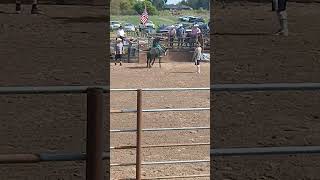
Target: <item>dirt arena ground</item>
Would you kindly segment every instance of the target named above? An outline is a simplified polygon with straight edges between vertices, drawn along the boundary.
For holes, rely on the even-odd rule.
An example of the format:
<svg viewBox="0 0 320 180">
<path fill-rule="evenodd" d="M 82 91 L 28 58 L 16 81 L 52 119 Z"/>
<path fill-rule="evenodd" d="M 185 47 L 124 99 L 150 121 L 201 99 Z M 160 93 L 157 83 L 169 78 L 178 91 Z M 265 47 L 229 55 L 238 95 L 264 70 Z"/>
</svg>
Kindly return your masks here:
<svg viewBox="0 0 320 180">
<path fill-rule="evenodd" d="M 213 42 L 216 55 L 211 65 L 211 78 L 213 83 L 247 83 L 282 82 L 320 82 L 320 40 L 319 36 L 320 26 L 319 12 L 320 4 L 314 4 L 288 3 L 288 12 L 290 37 L 280 37 L 268 35 L 277 30 L 278 25 L 275 13 L 271 11 L 271 4 L 246 3 L 236 3 L 228 4 L 226 9 L 215 7 L 215 27 L 218 34 L 213 37 Z M 213 110 L 211 114 L 211 143 L 212 148 L 235 147 L 287 146 L 319 145 L 320 129 L 319 116 L 320 92 L 266 92 L 264 93 L 220 93 L 212 95 Z M 290 156 L 241 157 L 212 158 L 211 171 L 212 179 L 223 180 L 274 180 L 320 180 L 320 155 L 292 155 Z"/>
<path fill-rule="evenodd" d="M 201 74 L 195 74 L 196 68 L 192 62 L 171 62 L 169 63 L 163 63 L 161 70 L 156 63 L 152 69 L 145 68 L 146 64 L 125 64 L 121 67 L 118 65 L 111 64 L 111 88 L 153 88 L 176 87 L 209 87 L 209 63 L 205 63 L 201 65 Z M 202 92 L 145 92 L 143 95 L 143 109 L 163 108 L 209 107 L 209 91 Z M 190 127 L 194 126 L 198 127 L 209 126 L 209 111 L 203 111 L 201 112 L 173 112 L 151 113 L 144 113 L 143 118 L 143 124 L 144 128 L 176 127 Z M 143 154 L 143 160 L 147 162 L 162 161 L 185 160 L 209 160 L 209 146 L 200 146 L 198 147 L 184 147 L 164 148 L 144 149 Z M 191 131 L 145 132 L 143 136 L 143 144 L 148 145 L 157 144 L 190 143 L 209 143 L 209 130 Z M 209 163 L 197 163 L 195 164 L 157 165 L 143 166 L 143 175 L 147 177 L 209 174 Z M 114 92 L 111 95 L 111 109 L 136 109 L 136 93 Z M 111 114 L 111 129 L 116 129 L 135 128 L 136 124 L 136 114 Z M 135 150 L 113 150 L 112 155 L 111 163 L 122 163 L 135 162 Z M 129 133 L 122 133 L 120 134 L 111 134 L 111 146 L 128 145 L 135 145 L 135 134 Z M 111 179 L 135 177 L 135 167 L 111 167 Z M 197 178 L 199 179 L 210 179 L 208 178 Z"/>
<path fill-rule="evenodd" d="M 104 7 L 74 6 L 54 6 L 40 5 L 46 16 L 29 15 L 30 5 L 25 5 L 21 15 L 13 14 L 14 5 L 0 4 L 0 58 L 1 62 L 0 73 L 0 86 L 47 85 L 105 85 L 107 81 L 107 65 L 106 60 L 107 54 L 105 46 L 106 18 L 106 11 Z M 50 152 L 85 152 L 86 120 L 86 100 L 85 95 L 0 95 L 0 153 L 27 153 Z M 85 167 L 83 162 L 50 162 L 48 163 L 8 165 L 0 165 L 0 180 L 72 180 L 85 179 Z"/>
</svg>

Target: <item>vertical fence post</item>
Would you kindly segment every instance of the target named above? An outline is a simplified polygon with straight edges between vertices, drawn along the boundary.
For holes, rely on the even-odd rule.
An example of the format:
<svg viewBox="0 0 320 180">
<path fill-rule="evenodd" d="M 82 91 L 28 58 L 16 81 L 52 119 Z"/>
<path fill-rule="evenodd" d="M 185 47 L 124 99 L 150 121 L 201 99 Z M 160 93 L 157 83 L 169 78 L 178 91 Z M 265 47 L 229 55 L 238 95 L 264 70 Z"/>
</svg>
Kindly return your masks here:
<svg viewBox="0 0 320 180">
<path fill-rule="evenodd" d="M 106 105 L 104 101 L 103 94 L 103 89 L 97 88 L 92 88 L 87 90 L 87 129 L 86 160 L 86 180 L 103 180 L 104 176 L 103 160 L 102 154 L 103 156 L 103 124 L 105 116 L 106 109 Z"/>
<path fill-rule="evenodd" d="M 141 172 L 142 156 L 141 158 L 142 152 L 141 142 L 142 136 L 142 89 L 138 89 L 137 92 L 137 132 L 136 157 L 136 180 L 141 180 Z"/>
</svg>

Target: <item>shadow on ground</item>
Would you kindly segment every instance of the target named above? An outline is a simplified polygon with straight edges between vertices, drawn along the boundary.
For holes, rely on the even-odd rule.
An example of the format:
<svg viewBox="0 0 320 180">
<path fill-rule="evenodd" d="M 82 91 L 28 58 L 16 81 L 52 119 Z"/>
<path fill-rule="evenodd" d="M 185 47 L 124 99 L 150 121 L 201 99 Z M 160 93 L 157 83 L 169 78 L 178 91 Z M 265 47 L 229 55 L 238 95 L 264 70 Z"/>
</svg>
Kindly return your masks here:
<svg viewBox="0 0 320 180">
<path fill-rule="evenodd" d="M 218 35 L 223 36 L 221 35 L 234 36 L 269 36 L 273 34 L 269 33 L 235 33 L 229 32 L 221 33 L 217 32 L 215 33 L 214 34 L 214 35 Z"/>
<path fill-rule="evenodd" d="M 106 22 L 107 20 L 106 16 L 101 16 L 95 17 L 86 16 L 82 17 L 51 17 L 52 19 L 57 20 L 61 20 L 65 23 L 95 23 Z"/>
</svg>

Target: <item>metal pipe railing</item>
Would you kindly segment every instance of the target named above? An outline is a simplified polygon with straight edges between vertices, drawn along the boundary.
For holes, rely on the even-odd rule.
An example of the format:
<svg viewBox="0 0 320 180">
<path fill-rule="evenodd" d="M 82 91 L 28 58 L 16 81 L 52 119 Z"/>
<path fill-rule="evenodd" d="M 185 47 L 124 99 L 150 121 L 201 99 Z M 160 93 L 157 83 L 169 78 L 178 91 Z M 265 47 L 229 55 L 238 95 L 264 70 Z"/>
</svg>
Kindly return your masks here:
<svg viewBox="0 0 320 180">
<path fill-rule="evenodd" d="M 142 175 L 141 171 L 142 161 L 142 124 L 142 91 L 141 89 L 137 91 L 137 120 L 136 143 L 136 178 L 137 180 L 141 180 Z"/>
<path fill-rule="evenodd" d="M 183 127 L 179 128 L 150 128 L 142 129 L 142 131 L 147 131 L 151 132 L 160 131 L 176 131 L 193 130 L 208 130 L 211 128 L 209 127 Z M 111 130 L 109 131 L 113 133 L 128 132 L 135 132 L 138 130 L 136 129 L 119 129 L 115 130 Z"/>
<path fill-rule="evenodd" d="M 142 178 L 142 180 L 146 180 L 161 179 L 180 179 L 184 178 L 182 179 L 197 178 L 206 177 L 210 177 L 210 174 L 200 174 L 198 175 L 190 175 L 174 176 L 169 176 L 153 177 L 146 177 Z M 120 180 L 134 180 L 137 178 L 126 178 L 124 179 L 117 179 Z"/>
<path fill-rule="evenodd" d="M 250 91 L 286 91 L 290 90 L 294 91 L 305 90 L 320 90 L 320 83 L 263 83 L 261 84 L 215 84 L 210 86 L 210 88 L 143 88 L 140 90 L 149 92 L 156 91 L 198 91 L 209 90 L 218 92 L 221 91 L 243 91 L 241 92 Z M 0 94 L 48 94 L 71 93 L 86 93 L 88 89 L 96 88 L 103 89 L 104 92 L 115 91 L 136 91 L 139 89 L 113 89 L 108 86 L 11 86 L 9 87 L 0 87 Z"/>
<path fill-rule="evenodd" d="M 195 163 L 207 163 L 211 161 L 209 160 L 188 160 L 184 161 L 165 161 L 149 162 L 142 162 L 141 165 L 155 165 L 172 164 L 184 164 L 188 163 L 186 164 Z M 135 163 L 115 163 L 111 164 L 111 166 L 133 166 L 137 164 Z"/>
<path fill-rule="evenodd" d="M 146 180 L 161 179 L 182 179 L 197 178 L 206 177 L 210 177 L 210 174 L 200 174 L 198 175 L 191 175 L 175 176 L 171 176 L 155 177 L 150 177 L 142 178 L 142 180 Z"/>
<path fill-rule="evenodd" d="M 164 109 L 150 109 L 142 110 L 142 112 L 173 112 L 194 111 L 206 111 L 211 109 L 209 108 L 166 108 Z M 137 110 L 131 109 L 125 109 L 121 110 L 112 110 L 109 112 L 114 113 L 133 113 L 137 112 Z"/>
<path fill-rule="evenodd" d="M 37 163 L 41 162 L 58 161 L 71 161 L 84 160 L 88 159 L 86 153 L 39 153 L 37 154 L 0 154 L 0 164 L 8 164 L 27 163 Z M 110 153 L 108 152 L 103 152 L 102 157 L 102 159 L 109 159 L 110 157 Z"/>
<path fill-rule="evenodd" d="M 171 147 L 188 146 L 207 146 L 211 144 L 209 143 L 185 143 L 183 144 L 167 144 L 151 145 L 143 145 L 140 147 L 145 148 L 150 148 L 167 147 Z M 124 146 L 110 147 L 110 149 L 132 149 L 136 148 L 136 146 L 132 146 L 128 145 L 129 146 Z"/>
<path fill-rule="evenodd" d="M 210 151 L 210 155 L 213 156 L 239 156 L 260 155 L 279 155 L 300 154 L 310 154 L 319 153 L 320 155 L 320 146 L 291 146 L 287 147 L 266 147 L 246 148 L 225 148 L 211 149 Z"/>
</svg>

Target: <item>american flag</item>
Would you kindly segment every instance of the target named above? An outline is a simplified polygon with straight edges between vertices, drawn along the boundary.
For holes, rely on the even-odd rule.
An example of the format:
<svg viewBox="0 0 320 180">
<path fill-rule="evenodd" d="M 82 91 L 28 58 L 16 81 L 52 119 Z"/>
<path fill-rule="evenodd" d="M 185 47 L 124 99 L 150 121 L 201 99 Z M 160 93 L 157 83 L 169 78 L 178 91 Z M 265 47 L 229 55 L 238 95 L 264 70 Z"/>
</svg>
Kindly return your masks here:
<svg viewBox="0 0 320 180">
<path fill-rule="evenodd" d="M 148 15 L 146 7 L 145 8 L 143 13 L 142 13 L 140 17 L 140 21 L 144 24 L 148 21 Z"/>
</svg>

